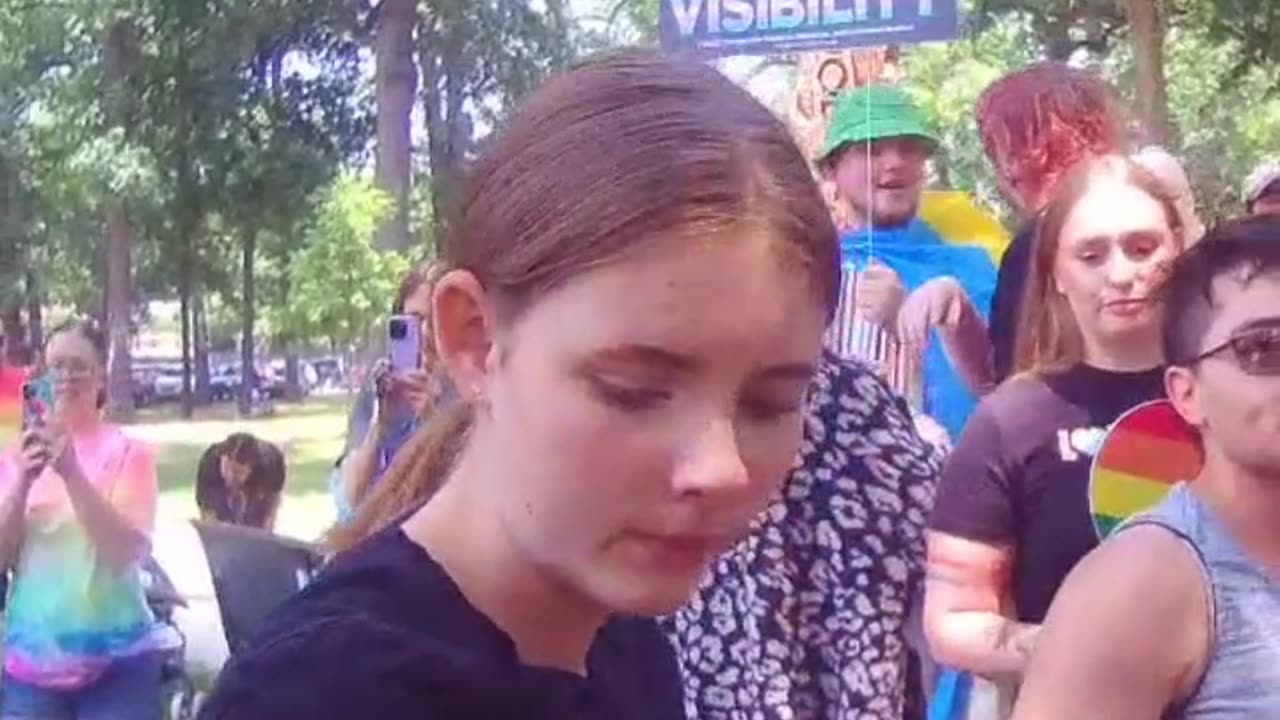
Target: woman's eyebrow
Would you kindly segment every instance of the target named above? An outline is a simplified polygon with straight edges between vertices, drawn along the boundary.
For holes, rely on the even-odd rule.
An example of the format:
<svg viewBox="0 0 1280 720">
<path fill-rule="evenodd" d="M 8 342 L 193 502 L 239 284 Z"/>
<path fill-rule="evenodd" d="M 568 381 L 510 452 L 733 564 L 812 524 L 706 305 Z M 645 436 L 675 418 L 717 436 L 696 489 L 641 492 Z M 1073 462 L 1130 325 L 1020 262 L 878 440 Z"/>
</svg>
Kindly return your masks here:
<svg viewBox="0 0 1280 720">
<path fill-rule="evenodd" d="M 815 371 L 814 365 L 810 363 L 786 363 L 768 367 L 758 374 L 761 379 L 768 380 L 795 381 L 808 382 L 812 377 Z"/>
<path fill-rule="evenodd" d="M 592 363 L 613 363 L 651 366 L 682 374 L 694 373 L 699 367 L 698 361 L 693 357 L 676 353 L 653 346 L 635 343 L 627 343 L 598 351 L 592 354 Z"/>
<path fill-rule="evenodd" d="M 701 367 L 700 361 L 695 357 L 677 353 L 654 346 L 636 343 L 627 343 L 598 351 L 592 354 L 591 363 L 613 363 L 649 366 L 675 373 L 688 375 L 696 373 Z M 808 381 L 812 376 L 815 369 L 813 363 L 801 362 L 793 362 L 770 366 L 754 374 L 757 378 L 767 380 L 783 380 Z"/>
</svg>

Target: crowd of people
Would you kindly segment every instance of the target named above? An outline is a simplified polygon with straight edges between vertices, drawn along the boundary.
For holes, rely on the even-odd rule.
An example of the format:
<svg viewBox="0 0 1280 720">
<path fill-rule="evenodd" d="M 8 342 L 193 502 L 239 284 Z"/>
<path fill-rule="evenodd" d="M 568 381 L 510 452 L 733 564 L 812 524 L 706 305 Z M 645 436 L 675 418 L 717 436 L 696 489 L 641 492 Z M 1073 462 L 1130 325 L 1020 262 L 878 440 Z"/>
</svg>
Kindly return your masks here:
<svg viewBox="0 0 1280 720">
<path fill-rule="evenodd" d="M 422 323 L 419 367 L 376 364 L 353 409 L 345 448 L 330 476 L 337 516 L 326 570 L 262 626 L 255 640 L 229 660 L 201 717 L 216 719 L 373 717 L 903 720 L 1121 718 L 1229 719 L 1280 716 L 1280 161 L 1262 166 L 1242 185 L 1247 216 L 1204 226 L 1185 170 L 1162 148 L 1137 146 L 1114 91 L 1095 74 L 1054 63 L 1037 64 L 994 82 L 974 110 L 989 161 L 1022 225 L 1003 254 L 945 237 L 919 212 L 931 157 L 946 150 L 902 90 L 872 84 L 837 97 L 821 157 L 803 158 L 784 123 L 711 67 L 635 51 L 599 59 L 554 78 L 530 96 L 477 160 L 442 256 L 408 274 L 390 310 Z M 158 647 L 135 574 L 155 514 L 155 460 L 145 446 L 100 419 L 106 347 L 90 324 L 55 331 L 40 361 L 55 380 L 55 413 L 0 459 L 0 555 L 11 575 L 2 718 L 145 717 Z M 1164 399 L 1196 434 L 1203 469 L 1104 538 L 1096 529 L 1088 497 L 1091 463 L 1111 425 L 1134 406 Z M 272 530 L 286 479 L 279 448 L 237 433 L 204 453 L 197 483 L 202 518 Z M 837 228 L 822 183 L 844 204 L 849 225 Z"/>
</svg>

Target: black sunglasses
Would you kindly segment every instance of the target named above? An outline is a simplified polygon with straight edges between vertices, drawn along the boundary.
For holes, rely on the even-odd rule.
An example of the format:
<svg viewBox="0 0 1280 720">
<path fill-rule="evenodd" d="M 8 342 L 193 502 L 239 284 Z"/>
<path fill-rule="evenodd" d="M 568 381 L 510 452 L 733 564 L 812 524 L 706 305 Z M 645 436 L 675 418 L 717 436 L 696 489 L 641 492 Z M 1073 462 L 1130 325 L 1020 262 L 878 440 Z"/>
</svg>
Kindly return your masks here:
<svg viewBox="0 0 1280 720">
<path fill-rule="evenodd" d="M 1191 365 L 1229 351 L 1238 367 L 1247 374 L 1257 376 L 1280 375 L 1280 321 L 1273 325 L 1254 326 L 1237 332 L 1224 342 L 1191 359 L 1187 364 Z"/>
</svg>

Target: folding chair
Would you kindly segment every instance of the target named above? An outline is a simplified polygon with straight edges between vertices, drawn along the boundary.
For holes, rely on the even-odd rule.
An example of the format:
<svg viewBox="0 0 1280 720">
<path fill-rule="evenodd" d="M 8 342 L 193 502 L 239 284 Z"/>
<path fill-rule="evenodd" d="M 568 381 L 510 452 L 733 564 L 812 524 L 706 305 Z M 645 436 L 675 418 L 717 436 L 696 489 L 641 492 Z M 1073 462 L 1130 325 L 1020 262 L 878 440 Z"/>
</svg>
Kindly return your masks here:
<svg viewBox="0 0 1280 720">
<path fill-rule="evenodd" d="M 249 641 L 258 627 L 268 615 L 309 583 L 323 565 L 323 557 L 316 546 L 255 529 L 215 522 L 193 520 L 208 559 L 215 593 L 229 650 L 233 656 Z"/>
</svg>

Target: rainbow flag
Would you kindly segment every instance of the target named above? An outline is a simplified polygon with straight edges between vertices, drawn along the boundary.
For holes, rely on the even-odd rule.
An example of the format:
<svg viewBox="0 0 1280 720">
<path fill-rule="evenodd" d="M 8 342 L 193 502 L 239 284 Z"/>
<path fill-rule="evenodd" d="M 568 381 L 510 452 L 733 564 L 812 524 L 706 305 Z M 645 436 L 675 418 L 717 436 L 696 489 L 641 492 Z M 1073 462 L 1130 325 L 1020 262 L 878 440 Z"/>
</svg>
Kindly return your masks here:
<svg viewBox="0 0 1280 720">
<path fill-rule="evenodd" d="M 977 246 L 987 251 L 997 268 L 1011 241 L 1010 235 L 999 219 L 990 212 L 976 204 L 971 196 L 961 191 L 930 190 L 922 193 L 918 216 L 945 240 L 951 244 Z"/>
<path fill-rule="evenodd" d="M 1161 400 L 1142 404 L 1124 414 L 1114 423 L 1093 462 L 1090 484 L 1090 503 L 1094 524 L 1099 536 L 1104 538 L 1125 520 L 1159 503 L 1175 484 L 1194 479 L 1200 471 L 1203 459 L 1194 431 L 1178 414 L 1168 401 Z"/>
<path fill-rule="evenodd" d="M 22 406 L 21 390 L 28 377 L 28 373 L 25 369 L 6 366 L 0 364 L 0 447 L 6 445 L 9 439 L 16 436 L 21 428 Z"/>
</svg>

